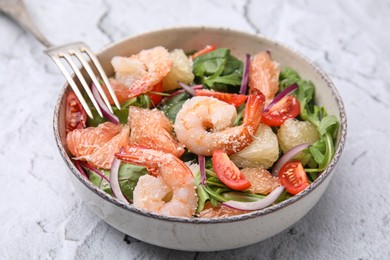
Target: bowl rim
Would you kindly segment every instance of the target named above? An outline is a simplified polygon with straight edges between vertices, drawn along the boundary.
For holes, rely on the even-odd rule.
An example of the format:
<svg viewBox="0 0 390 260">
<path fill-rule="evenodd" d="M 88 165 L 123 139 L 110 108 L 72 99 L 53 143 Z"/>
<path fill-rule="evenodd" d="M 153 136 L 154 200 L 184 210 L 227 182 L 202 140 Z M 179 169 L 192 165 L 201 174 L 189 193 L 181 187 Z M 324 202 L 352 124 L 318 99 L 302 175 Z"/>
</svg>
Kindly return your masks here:
<svg viewBox="0 0 390 260">
<path fill-rule="evenodd" d="M 267 42 L 278 45 L 278 47 L 290 52 L 296 55 L 309 64 L 316 73 L 325 81 L 336 101 L 340 112 L 339 144 L 336 149 L 333 159 L 328 166 L 314 182 L 310 186 L 300 193 L 284 201 L 266 208 L 239 215 L 222 218 L 189 218 L 165 216 L 135 208 L 132 204 L 125 203 L 111 196 L 94 185 L 81 174 L 72 162 L 61 142 L 59 131 L 59 112 L 61 101 L 68 90 L 68 83 L 65 83 L 57 99 L 54 111 L 53 120 L 53 127 L 56 143 L 60 153 L 66 164 L 76 178 L 85 186 L 101 198 L 123 209 L 142 216 L 168 222 L 175 222 L 193 224 L 227 223 L 247 220 L 267 215 L 292 205 L 305 197 L 320 185 L 331 173 L 340 158 L 346 142 L 347 126 L 347 121 L 345 109 L 343 102 L 339 93 L 335 86 L 328 76 L 316 65 L 304 55 L 280 42 L 256 33 L 256 34 L 223 27 L 197 26 L 179 26 L 177 27 L 172 27 L 155 30 L 130 36 L 110 44 L 101 49 L 97 54 L 97 57 L 114 46 L 139 37 L 143 37 L 159 33 L 184 30 L 197 31 L 207 30 L 213 32 L 231 32 L 235 34 L 247 37 L 255 37 Z"/>
</svg>

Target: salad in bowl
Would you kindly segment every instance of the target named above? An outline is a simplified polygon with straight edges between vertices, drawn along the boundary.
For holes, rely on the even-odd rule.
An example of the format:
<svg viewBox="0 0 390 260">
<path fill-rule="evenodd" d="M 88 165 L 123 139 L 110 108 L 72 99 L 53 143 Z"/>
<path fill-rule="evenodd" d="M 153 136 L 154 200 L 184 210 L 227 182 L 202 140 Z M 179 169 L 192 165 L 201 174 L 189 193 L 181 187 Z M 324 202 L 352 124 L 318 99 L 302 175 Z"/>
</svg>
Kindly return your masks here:
<svg viewBox="0 0 390 260">
<path fill-rule="evenodd" d="M 87 205 L 99 216 L 118 229 L 141 240 L 161 246 L 178 249 L 207 251 L 234 248 L 257 242 L 281 231 L 299 220 L 319 199 L 330 180 L 331 172 L 342 151 L 346 130 L 344 108 L 335 88 L 323 73 L 306 59 L 275 42 L 256 36 L 224 29 L 200 28 L 184 28 L 159 31 L 128 39 L 108 47 L 99 56 L 110 77 L 109 81 L 121 105 L 121 110 L 112 105 L 113 114 L 102 102 L 94 83 L 90 87 L 103 113 L 103 118 L 90 106 L 94 117 L 89 119 L 73 92 L 66 87 L 59 100 L 56 110 L 54 123 L 57 143 L 62 155 L 72 172 L 73 181 Z M 246 233 L 246 238 L 225 238 L 242 231 Z"/>
</svg>

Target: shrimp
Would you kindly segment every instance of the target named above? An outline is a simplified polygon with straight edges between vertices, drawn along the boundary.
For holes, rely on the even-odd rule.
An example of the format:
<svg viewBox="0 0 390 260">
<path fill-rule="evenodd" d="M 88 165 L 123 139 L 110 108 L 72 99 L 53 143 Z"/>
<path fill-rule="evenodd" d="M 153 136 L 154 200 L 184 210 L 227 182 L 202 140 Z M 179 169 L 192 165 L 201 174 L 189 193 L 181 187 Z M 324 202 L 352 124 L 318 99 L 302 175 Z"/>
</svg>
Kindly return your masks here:
<svg viewBox="0 0 390 260">
<path fill-rule="evenodd" d="M 172 133 L 173 129 L 172 124 L 162 111 L 156 109 L 152 110 L 130 106 L 129 111 L 128 123 L 129 123 L 131 129 L 130 140 L 130 144 L 142 146 L 146 148 L 163 151 L 167 153 L 171 153 L 179 158 L 184 152 L 184 146 L 176 141 Z"/>
<path fill-rule="evenodd" d="M 253 137 L 259 128 L 264 104 L 264 95 L 259 91 L 255 90 L 248 97 L 244 113 L 243 124 L 238 126 L 232 126 L 237 115 L 235 107 L 212 97 L 207 97 L 199 96 L 186 101 L 177 115 L 175 122 L 174 127 L 178 140 L 186 146 L 190 151 L 199 155 L 210 156 L 217 149 L 221 149 L 228 154 L 232 154 L 241 151 L 253 141 Z"/>
<path fill-rule="evenodd" d="M 268 52 L 260 52 L 254 56 L 250 64 L 248 83 L 251 89 L 257 89 L 261 91 L 265 96 L 266 100 L 266 105 L 273 99 L 279 88 L 279 75 L 280 71 L 279 66 L 276 62 L 272 61 L 270 56 Z"/>
<path fill-rule="evenodd" d="M 159 46 L 151 49 L 143 50 L 137 54 L 127 57 L 114 57 L 112 60 L 112 64 L 114 68 L 116 80 L 127 88 L 118 88 L 118 91 L 124 92 L 129 99 L 148 92 L 152 90 L 155 85 L 162 81 L 162 80 L 169 72 L 173 65 L 173 61 L 170 59 L 168 51 L 163 47 Z"/>
<path fill-rule="evenodd" d="M 135 207 L 163 215 L 170 216 L 190 217 L 194 215 L 197 205 L 197 197 L 194 177 L 191 171 L 184 162 L 177 157 L 169 153 L 144 148 L 137 146 L 127 146 L 115 156 L 119 159 L 131 163 L 144 166 L 148 168 L 157 169 L 157 176 L 147 175 L 141 176 L 133 192 L 133 202 Z"/>
</svg>

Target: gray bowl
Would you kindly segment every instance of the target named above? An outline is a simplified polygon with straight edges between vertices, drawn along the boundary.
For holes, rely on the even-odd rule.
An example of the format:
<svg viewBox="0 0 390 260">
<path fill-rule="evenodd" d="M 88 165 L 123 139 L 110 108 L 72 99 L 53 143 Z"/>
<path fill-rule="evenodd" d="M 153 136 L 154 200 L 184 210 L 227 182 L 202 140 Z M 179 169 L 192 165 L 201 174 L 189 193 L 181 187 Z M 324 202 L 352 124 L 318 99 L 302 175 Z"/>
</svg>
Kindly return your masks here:
<svg viewBox="0 0 390 260">
<path fill-rule="evenodd" d="M 141 210 L 117 200 L 99 189 L 81 175 L 72 162 L 66 145 L 65 124 L 65 113 L 66 95 L 69 90 L 67 83 L 62 89 L 55 108 L 53 124 L 56 142 L 61 155 L 69 169 L 72 182 L 85 204 L 110 225 L 134 238 L 156 245 L 168 248 L 192 251 L 211 251 L 237 248 L 255 243 L 268 238 L 291 226 L 304 216 L 317 202 L 324 192 L 335 172 L 334 168 L 341 155 L 345 142 L 347 125 L 345 112 L 343 103 L 337 90 L 326 74 L 306 58 L 282 44 L 260 36 L 232 30 L 218 28 L 178 28 L 162 30 L 131 37 L 110 45 L 102 50 L 98 56 L 107 74 L 112 76 L 113 72 L 110 62 L 112 57 L 117 55 L 128 56 L 141 50 L 161 45 L 169 49 L 181 48 L 185 50 L 200 49 L 207 44 L 213 43 L 217 46 L 230 48 L 233 54 L 243 60 L 246 53 L 254 54 L 262 50 L 270 50 L 274 60 L 280 63 L 282 67 L 288 66 L 294 68 L 304 79 L 311 80 L 316 86 L 315 102 L 325 107 L 329 113 L 339 118 L 340 126 L 335 146 L 335 156 L 327 168 L 307 189 L 295 196 L 281 203 L 264 209 L 241 215 L 218 219 L 182 218 L 161 216 Z"/>
</svg>

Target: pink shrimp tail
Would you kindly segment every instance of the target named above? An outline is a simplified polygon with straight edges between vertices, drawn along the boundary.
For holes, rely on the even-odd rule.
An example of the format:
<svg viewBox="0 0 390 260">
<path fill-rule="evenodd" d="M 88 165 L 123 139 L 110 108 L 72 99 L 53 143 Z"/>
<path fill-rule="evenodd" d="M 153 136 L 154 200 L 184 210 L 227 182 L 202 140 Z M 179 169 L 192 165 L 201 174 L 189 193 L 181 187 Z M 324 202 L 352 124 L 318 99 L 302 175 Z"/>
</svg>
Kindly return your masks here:
<svg viewBox="0 0 390 260">
<path fill-rule="evenodd" d="M 144 94 L 152 90 L 154 86 L 155 85 L 148 85 L 143 82 L 141 83 L 136 82 L 129 90 L 128 99 L 139 96 L 139 95 Z"/>
<path fill-rule="evenodd" d="M 256 89 L 252 89 L 251 93 L 248 97 L 247 103 L 246 103 L 244 115 L 243 120 L 243 125 L 247 126 L 250 128 L 248 130 L 254 134 L 256 133 L 260 125 L 263 111 L 265 103 L 265 97 L 262 93 L 262 92 Z"/>
<path fill-rule="evenodd" d="M 138 145 L 129 145 L 125 147 L 120 151 L 121 152 L 115 154 L 116 157 L 121 160 L 127 162 L 143 166 L 145 166 L 152 169 L 158 167 L 157 162 L 159 157 L 165 153 L 162 152 L 149 149 L 143 147 Z"/>
</svg>

